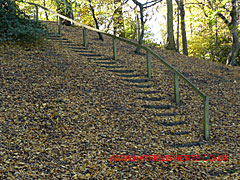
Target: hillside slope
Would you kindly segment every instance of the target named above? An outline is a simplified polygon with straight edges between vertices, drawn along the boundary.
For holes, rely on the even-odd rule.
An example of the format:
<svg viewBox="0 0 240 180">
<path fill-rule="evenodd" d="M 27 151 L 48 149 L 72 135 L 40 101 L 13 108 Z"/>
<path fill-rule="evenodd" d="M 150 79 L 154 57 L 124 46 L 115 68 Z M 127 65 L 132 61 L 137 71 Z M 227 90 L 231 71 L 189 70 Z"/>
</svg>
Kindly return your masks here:
<svg viewBox="0 0 240 180">
<path fill-rule="evenodd" d="M 123 43 L 118 43 L 118 63 L 112 62 L 112 40 L 106 37 L 104 42 L 97 39 L 97 34 L 88 31 L 88 49 L 82 47 L 82 31 L 77 27 L 64 27 L 62 37 L 54 37 L 42 44 L 35 47 L 4 46 L 0 47 L 1 74 L 0 99 L 1 162 L 0 177 L 4 179 L 8 178 L 28 179 L 32 178 L 45 179 L 49 178 L 82 179 L 94 178 L 101 179 L 135 179 L 139 178 L 154 179 L 218 179 L 222 178 L 237 179 L 239 172 L 239 150 L 240 86 L 240 72 L 239 67 L 230 67 L 185 56 L 163 50 L 154 49 L 169 62 L 176 67 L 210 97 L 210 115 L 211 137 L 210 141 L 203 140 L 202 123 L 203 116 L 201 99 L 184 84 L 180 82 L 181 107 L 176 106 L 174 102 L 172 75 L 158 60 L 152 59 L 153 80 L 146 79 L 146 56 L 133 54 L 134 48 Z M 202 159 L 203 155 L 228 156 L 228 161 L 159 161 L 111 162 L 108 155 L 162 155 L 166 158 L 166 155 L 199 155 Z M 47 23 L 55 29 L 55 23 Z"/>
</svg>

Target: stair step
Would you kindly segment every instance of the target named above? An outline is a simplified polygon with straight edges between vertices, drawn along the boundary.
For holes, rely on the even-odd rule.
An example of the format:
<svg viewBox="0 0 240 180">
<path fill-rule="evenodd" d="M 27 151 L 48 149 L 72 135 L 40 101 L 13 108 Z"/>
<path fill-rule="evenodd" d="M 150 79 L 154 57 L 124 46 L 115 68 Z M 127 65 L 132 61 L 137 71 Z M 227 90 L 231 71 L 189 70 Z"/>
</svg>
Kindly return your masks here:
<svg viewBox="0 0 240 180">
<path fill-rule="evenodd" d="M 68 48 L 76 50 L 87 50 L 87 48 L 81 47 L 66 47 Z"/>
<path fill-rule="evenodd" d="M 141 107 L 145 108 L 152 109 L 170 109 L 174 106 L 168 105 L 144 105 Z"/>
<path fill-rule="evenodd" d="M 148 85 L 134 85 L 135 87 L 140 88 L 152 88 L 152 84 Z"/>
<path fill-rule="evenodd" d="M 64 42 L 59 45 L 64 46 L 68 46 L 66 47 L 74 46 L 78 46 L 76 47 L 81 46 L 80 44 L 68 43 Z M 66 43 L 66 44 L 65 45 L 65 43 Z M 86 47 L 86 49 L 87 49 L 87 48 Z"/>
<path fill-rule="evenodd" d="M 199 146 L 205 144 L 202 142 L 188 142 L 190 143 L 185 143 L 173 144 L 169 146 L 177 148 L 184 147 L 188 147 Z"/>
<path fill-rule="evenodd" d="M 160 92 L 158 91 L 136 91 L 136 93 L 143 94 L 155 94 Z"/>
<path fill-rule="evenodd" d="M 118 74 L 118 76 L 128 78 L 136 77 L 140 77 L 140 75 L 136 74 Z"/>
<path fill-rule="evenodd" d="M 74 50 L 74 52 L 87 53 L 96 53 L 94 51 L 82 50 Z"/>
<path fill-rule="evenodd" d="M 116 68 L 116 69 L 120 68 L 124 68 L 124 66 L 106 66 L 102 65 L 101 67 L 110 68 L 114 68 L 112 69 Z"/>
<path fill-rule="evenodd" d="M 51 36 L 53 37 L 48 37 L 48 39 L 55 40 L 64 40 L 60 37 L 56 36 L 55 37 Z"/>
<path fill-rule="evenodd" d="M 62 36 L 54 32 L 48 32 L 48 35 L 53 36 L 53 35 L 56 36 L 54 35 Z"/>
<path fill-rule="evenodd" d="M 104 56 L 100 54 L 79 54 L 79 55 L 92 57 L 93 56 L 99 57 L 97 56 Z"/>
<path fill-rule="evenodd" d="M 63 40 L 65 41 L 61 44 L 66 43 L 68 46 L 69 44 L 70 43 L 74 43 L 71 41 L 67 41 Z"/>
<path fill-rule="evenodd" d="M 98 61 L 94 63 L 101 64 L 116 64 L 116 62 L 108 62 L 104 61 L 106 62 L 99 61 L 98 63 Z"/>
<path fill-rule="evenodd" d="M 109 70 L 110 72 L 121 73 L 125 74 L 126 73 L 133 73 L 135 71 L 133 70 Z"/>
<path fill-rule="evenodd" d="M 174 126 L 183 125 L 187 123 L 183 121 L 178 121 L 176 122 L 165 122 L 161 123 L 162 125 L 167 126 Z M 176 113 L 172 113 L 170 114 L 174 114 Z M 171 115 L 174 116 L 176 115 Z"/>
<path fill-rule="evenodd" d="M 108 60 L 112 60 L 112 58 L 95 58 L 91 57 L 87 59 L 92 60 L 98 61 L 99 59 L 99 61 Z"/>
<path fill-rule="evenodd" d="M 149 82 L 149 79 L 123 79 L 129 82 L 136 83 L 144 83 Z"/>
<path fill-rule="evenodd" d="M 190 132 L 188 131 L 183 131 L 179 132 L 167 132 L 164 134 L 169 135 L 183 135 L 190 134 Z"/>
<path fill-rule="evenodd" d="M 138 98 L 145 101 L 161 101 L 166 98 L 162 97 L 150 97 L 152 98 L 144 97 L 140 97 L 142 98 Z"/>
</svg>

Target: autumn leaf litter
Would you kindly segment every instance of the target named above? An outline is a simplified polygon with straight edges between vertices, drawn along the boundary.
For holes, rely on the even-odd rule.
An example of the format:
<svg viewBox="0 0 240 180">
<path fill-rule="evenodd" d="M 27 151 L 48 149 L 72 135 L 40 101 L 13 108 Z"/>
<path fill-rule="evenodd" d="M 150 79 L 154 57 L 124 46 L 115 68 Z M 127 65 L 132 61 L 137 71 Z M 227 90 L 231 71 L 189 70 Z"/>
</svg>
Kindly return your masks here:
<svg viewBox="0 0 240 180">
<path fill-rule="evenodd" d="M 134 48 L 118 41 L 118 60 L 116 64 L 106 63 L 114 60 L 104 60 L 112 57 L 112 40 L 106 36 L 104 41 L 97 40 L 97 34 L 92 32 L 88 31 L 88 49 L 78 49 L 72 47 L 82 47 L 82 31 L 77 27 L 64 27 L 62 39 L 48 40 L 34 47 L 6 46 L 0 46 L 1 77 L 0 96 L 0 145 L 0 179 L 51 179 L 55 178 L 70 179 L 113 179 L 138 179 L 142 178 L 155 179 L 221 179 L 237 179 L 239 171 L 239 144 L 240 72 L 239 67 L 231 67 L 180 55 L 176 53 L 155 48 L 155 51 L 173 65 L 210 97 L 210 141 L 204 141 L 203 136 L 203 124 L 202 99 L 180 80 L 180 90 L 181 106 L 177 106 L 174 102 L 173 85 L 173 74 L 154 58 L 152 60 L 153 80 L 148 80 L 146 76 L 146 56 L 133 54 Z M 184 155 L 193 154 L 198 155 L 211 154 L 220 155 L 227 154 L 229 161 L 221 162 L 182 162 L 178 161 L 150 162 L 109 162 L 109 155 L 153 155 Z M 86 54 L 99 54 L 105 56 L 86 56 Z M 124 66 L 120 68 L 116 66 Z"/>
</svg>

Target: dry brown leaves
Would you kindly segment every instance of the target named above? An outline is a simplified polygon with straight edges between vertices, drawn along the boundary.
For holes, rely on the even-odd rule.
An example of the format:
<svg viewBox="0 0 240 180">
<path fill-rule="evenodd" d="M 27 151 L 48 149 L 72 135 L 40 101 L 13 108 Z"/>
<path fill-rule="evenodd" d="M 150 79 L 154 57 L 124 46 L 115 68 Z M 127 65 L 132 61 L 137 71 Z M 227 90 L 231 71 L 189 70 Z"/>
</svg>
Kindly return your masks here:
<svg viewBox="0 0 240 180">
<path fill-rule="evenodd" d="M 146 77 L 146 56 L 133 54 L 134 48 L 118 41 L 118 62 L 114 65 L 112 60 L 105 60 L 112 57 L 112 40 L 106 37 L 104 42 L 97 40 L 97 34 L 88 31 L 89 49 L 82 49 L 82 31 L 75 27 L 64 27 L 62 39 L 54 40 L 48 40 L 43 44 L 39 44 L 35 47 L 0 46 L 0 61 L 1 65 L 0 82 L 0 175 L 1 179 L 107 179 L 237 179 L 239 172 L 239 111 L 240 103 L 239 68 L 234 68 L 183 56 L 167 51 L 154 49 L 162 56 L 175 66 L 204 92 L 210 96 L 211 139 L 207 142 L 203 140 L 202 114 L 202 100 L 183 83 L 180 83 L 180 89 L 182 106 L 177 107 L 174 102 L 172 74 L 156 60 L 152 58 L 153 79 L 149 82 Z M 110 162 L 108 155 L 190 155 L 228 155 L 229 161 L 183 161 Z M 94 57 L 85 54 L 99 54 L 104 56 Z"/>
</svg>

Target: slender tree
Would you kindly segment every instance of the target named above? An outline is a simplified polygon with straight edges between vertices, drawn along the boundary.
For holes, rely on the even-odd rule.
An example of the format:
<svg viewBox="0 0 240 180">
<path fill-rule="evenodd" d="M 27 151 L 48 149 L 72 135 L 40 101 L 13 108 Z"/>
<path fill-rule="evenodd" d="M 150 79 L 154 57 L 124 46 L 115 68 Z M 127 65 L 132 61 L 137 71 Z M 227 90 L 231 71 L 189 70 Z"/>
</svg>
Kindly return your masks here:
<svg viewBox="0 0 240 180">
<path fill-rule="evenodd" d="M 176 0 L 177 4 L 178 4 L 178 8 L 180 12 L 181 22 L 181 29 L 182 37 L 183 53 L 184 55 L 188 56 L 187 38 L 186 32 L 185 21 L 185 11 L 184 4 L 183 0 Z"/>
<path fill-rule="evenodd" d="M 172 50 L 176 50 L 175 45 L 174 35 L 173 24 L 173 7 L 172 0 L 167 0 L 167 42 L 168 40 L 167 44 L 166 49 Z"/>
<path fill-rule="evenodd" d="M 45 11 L 46 20 L 48 21 L 49 20 L 48 17 L 47 11 Z M 44 0 L 43 2 L 44 8 L 46 5 L 46 0 Z"/>
<path fill-rule="evenodd" d="M 92 4 L 91 0 L 89 0 L 89 4 L 91 9 L 93 18 L 95 22 L 96 28 L 99 29 L 100 29 L 99 26 L 99 24 L 95 15 L 95 11 L 92 5 Z M 102 34 L 98 32 L 99 38 L 99 39 L 103 41 L 104 40 Z"/>
<path fill-rule="evenodd" d="M 176 47 L 177 52 L 179 52 L 179 37 L 180 39 L 179 35 L 180 37 L 179 33 L 180 29 L 179 31 L 180 27 L 179 29 L 180 24 L 179 20 L 180 21 L 179 15 L 180 16 L 179 12 L 179 8 L 177 8 L 177 34 Z M 176 1 L 177 1 L 178 0 L 176 0 Z"/>
<path fill-rule="evenodd" d="M 139 7 L 140 11 L 140 15 L 141 27 L 141 33 L 138 41 L 139 45 L 142 45 L 144 34 L 144 23 L 145 25 L 144 18 L 144 9 L 148 8 L 155 5 L 163 0 L 154 0 L 149 2 L 143 3 L 141 3 L 137 0 L 131 0 Z M 135 53 L 140 53 L 140 49 L 142 48 L 138 47 L 137 47 L 135 51 Z"/>
</svg>

